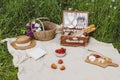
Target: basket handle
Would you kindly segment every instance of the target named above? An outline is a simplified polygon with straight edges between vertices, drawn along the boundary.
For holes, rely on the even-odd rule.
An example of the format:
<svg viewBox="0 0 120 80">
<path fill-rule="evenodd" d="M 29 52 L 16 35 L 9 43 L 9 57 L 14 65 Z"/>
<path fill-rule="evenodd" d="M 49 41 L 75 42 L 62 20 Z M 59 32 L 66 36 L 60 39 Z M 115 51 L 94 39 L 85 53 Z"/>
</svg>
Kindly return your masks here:
<svg viewBox="0 0 120 80">
<path fill-rule="evenodd" d="M 45 29 L 43 23 L 40 19 L 36 19 L 38 22 L 39 20 L 39 24 L 40 22 L 42 29 L 43 27 L 43 32 Z"/>
<path fill-rule="evenodd" d="M 45 20 L 43 19 L 49 20 L 49 18 L 45 17 L 40 17 L 36 19 L 36 20 L 40 22 L 42 29 L 43 27 L 43 32 L 45 29 L 43 23 L 41 20 Z"/>
<path fill-rule="evenodd" d="M 49 18 L 45 17 L 40 17 L 33 20 L 34 21 L 39 21 L 39 25 L 40 23 L 43 30 L 44 32 L 45 30 L 45 29 L 42 21 L 40 21 L 44 19 L 49 20 Z M 31 29 L 33 33 L 33 29 L 31 25 Z"/>
</svg>

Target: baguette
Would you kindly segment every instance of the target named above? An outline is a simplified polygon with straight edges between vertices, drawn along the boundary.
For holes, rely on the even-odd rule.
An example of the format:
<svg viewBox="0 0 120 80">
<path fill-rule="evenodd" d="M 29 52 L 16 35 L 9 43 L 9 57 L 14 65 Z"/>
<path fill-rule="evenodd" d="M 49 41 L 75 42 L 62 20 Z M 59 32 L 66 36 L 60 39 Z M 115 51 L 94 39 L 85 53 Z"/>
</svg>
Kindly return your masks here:
<svg viewBox="0 0 120 80">
<path fill-rule="evenodd" d="M 89 25 L 87 28 L 86 28 L 82 30 L 83 32 L 90 33 L 94 31 L 96 30 L 94 29 L 96 29 L 94 24 Z"/>
</svg>

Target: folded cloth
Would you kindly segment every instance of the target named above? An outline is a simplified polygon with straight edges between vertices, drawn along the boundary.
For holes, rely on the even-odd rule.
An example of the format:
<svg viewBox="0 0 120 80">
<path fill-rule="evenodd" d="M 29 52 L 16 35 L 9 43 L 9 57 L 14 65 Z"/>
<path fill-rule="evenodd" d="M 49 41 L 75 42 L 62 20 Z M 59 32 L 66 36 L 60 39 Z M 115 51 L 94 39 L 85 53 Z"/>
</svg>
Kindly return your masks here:
<svg viewBox="0 0 120 80">
<path fill-rule="evenodd" d="M 39 47 L 34 47 L 34 48 L 26 50 L 28 56 L 29 56 L 35 59 L 36 60 L 45 55 L 46 53 L 44 50 Z"/>
</svg>

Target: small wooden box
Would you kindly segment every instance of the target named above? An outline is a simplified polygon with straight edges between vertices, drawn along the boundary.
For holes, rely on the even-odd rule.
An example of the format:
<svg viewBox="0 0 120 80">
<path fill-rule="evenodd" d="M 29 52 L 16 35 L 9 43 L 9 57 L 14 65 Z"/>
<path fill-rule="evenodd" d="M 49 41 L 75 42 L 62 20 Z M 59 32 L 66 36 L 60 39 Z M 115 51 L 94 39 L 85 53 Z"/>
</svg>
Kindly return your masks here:
<svg viewBox="0 0 120 80">
<path fill-rule="evenodd" d="M 63 11 L 63 24 L 61 38 L 61 45 L 68 46 L 86 46 L 88 44 L 89 38 L 89 34 L 83 32 L 82 30 L 86 28 L 87 26 L 88 28 L 88 12 L 73 11 Z"/>
</svg>

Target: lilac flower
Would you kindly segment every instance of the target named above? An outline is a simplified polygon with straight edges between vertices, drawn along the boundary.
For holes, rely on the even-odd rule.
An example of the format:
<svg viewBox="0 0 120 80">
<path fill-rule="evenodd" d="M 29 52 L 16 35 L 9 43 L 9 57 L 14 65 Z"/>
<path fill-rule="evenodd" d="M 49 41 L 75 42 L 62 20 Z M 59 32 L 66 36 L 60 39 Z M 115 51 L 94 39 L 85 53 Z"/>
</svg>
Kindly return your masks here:
<svg viewBox="0 0 120 80">
<path fill-rule="evenodd" d="M 33 34 L 32 30 L 29 30 L 26 35 L 30 37 L 34 36 L 33 35 Z"/>
<path fill-rule="evenodd" d="M 30 24 L 25 25 L 27 26 L 25 27 L 29 29 L 29 30 L 26 35 L 30 37 L 33 37 L 33 33 L 32 30 L 36 32 L 40 32 L 41 30 L 42 29 L 38 27 L 40 27 L 40 24 L 34 22 Z"/>
<path fill-rule="evenodd" d="M 35 28 L 35 24 L 28 24 L 30 25 L 26 25 L 26 28 L 32 29 L 30 28 Z"/>
</svg>

